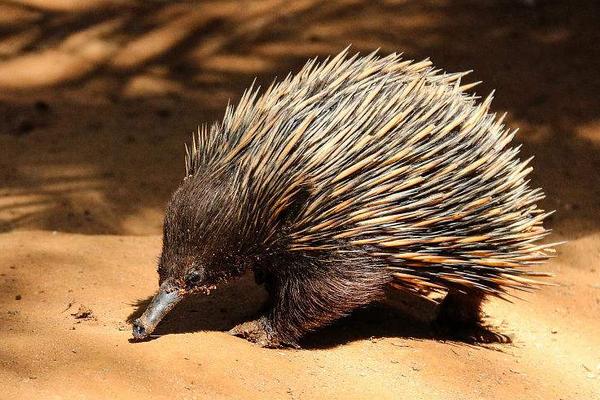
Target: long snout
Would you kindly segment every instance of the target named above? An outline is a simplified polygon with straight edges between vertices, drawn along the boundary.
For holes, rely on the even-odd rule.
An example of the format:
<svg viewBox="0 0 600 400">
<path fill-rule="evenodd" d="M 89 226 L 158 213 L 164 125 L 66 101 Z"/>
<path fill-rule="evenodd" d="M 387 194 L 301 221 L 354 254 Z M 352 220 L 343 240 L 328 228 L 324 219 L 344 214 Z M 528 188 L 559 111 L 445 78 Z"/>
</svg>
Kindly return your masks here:
<svg viewBox="0 0 600 400">
<path fill-rule="evenodd" d="M 134 339 L 141 340 L 148 338 L 155 329 L 158 324 L 173 308 L 176 304 L 180 302 L 183 297 L 178 290 L 174 289 L 170 284 L 163 283 L 143 314 L 133 322 L 133 328 L 132 332 Z"/>
</svg>

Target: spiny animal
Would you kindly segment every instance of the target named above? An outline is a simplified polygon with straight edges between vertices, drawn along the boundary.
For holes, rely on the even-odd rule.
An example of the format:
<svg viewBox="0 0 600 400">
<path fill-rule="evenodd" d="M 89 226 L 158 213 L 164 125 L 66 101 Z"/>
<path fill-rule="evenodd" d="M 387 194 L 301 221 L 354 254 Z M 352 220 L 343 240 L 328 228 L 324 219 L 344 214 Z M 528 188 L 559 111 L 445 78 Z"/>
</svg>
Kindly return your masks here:
<svg viewBox="0 0 600 400">
<path fill-rule="evenodd" d="M 160 289 L 143 315 L 134 322 L 133 337 L 140 339 L 148 337 L 165 314 L 182 298 L 197 292 L 207 293 L 218 285 L 251 269 L 270 294 L 268 302 L 258 319 L 236 326 L 231 332 L 267 347 L 296 346 L 306 333 L 321 328 L 358 308 L 382 299 L 390 287 L 422 297 L 433 291 L 448 294 L 441 304 L 439 319 L 465 324 L 478 322 L 481 302 L 488 295 L 504 297 L 509 289 L 531 290 L 540 283 L 530 277 L 544 274 L 531 269 L 554 255 L 553 245 L 537 243 L 549 232 L 541 225 L 547 214 L 535 205 L 544 195 L 540 189 L 532 189 L 527 178 L 532 168 L 518 158 L 519 147 L 510 147 L 515 132 L 504 127 L 503 118 L 489 112 L 492 94 L 482 101 L 465 91 L 472 86 L 460 84 L 465 73 L 446 73 L 433 67 L 430 61 L 404 61 L 400 55 L 349 57 L 347 49 L 330 60 L 310 60 L 299 73 L 274 83 L 263 93 L 253 87 L 246 91 L 236 107 L 228 105 L 222 122 L 200 128 L 186 156 L 186 177 L 175 192 L 166 211 L 162 253 L 158 265 Z"/>
</svg>

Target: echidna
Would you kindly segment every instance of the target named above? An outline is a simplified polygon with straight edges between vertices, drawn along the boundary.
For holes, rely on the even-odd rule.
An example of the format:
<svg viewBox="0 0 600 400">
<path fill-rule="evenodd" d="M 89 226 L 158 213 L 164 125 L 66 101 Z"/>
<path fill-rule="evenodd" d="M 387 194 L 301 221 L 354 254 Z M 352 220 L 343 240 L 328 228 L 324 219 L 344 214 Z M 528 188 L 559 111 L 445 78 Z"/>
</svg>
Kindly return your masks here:
<svg viewBox="0 0 600 400">
<path fill-rule="evenodd" d="M 466 324 L 478 321 L 481 301 L 486 295 L 505 296 L 507 288 L 530 289 L 537 286 L 530 268 L 548 259 L 554 252 L 553 246 L 536 243 L 548 233 L 541 225 L 547 214 L 535 206 L 544 193 L 530 187 L 528 161 L 518 159 L 519 147 L 509 147 L 514 135 L 489 109 L 492 94 L 479 104 L 476 97 L 465 92 L 470 85 L 460 85 L 464 73 L 449 74 L 433 68 L 430 61 L 403 61 L 400 55 L 348 57 L 347 49 L 329 61 L 309 61 L 298 74 L 273 83 L 261 96 L 259 87 L 247 90 L 236 107 L 228 105 L 222 122 L 200 128 L 186 157 L 186 176 L 166 209 L 162 254 L 158 266 L 160 289 L 143 315 L 134 322 L 133 335 L 139 339 L 148 337 L 165 314 L 183 297 L 200 292 L 206 293 L 219 284 L 250 269 L 269 292 L 269 301 L 260 317 L 233 328 L 232 333 L 265 346 L 296 346 L 305 333 L 325 326 L 356 309 L 381 299 L 390 287 L 423 296 L 434 291 L 447 293 L 439 317 Z"/>
</svg>

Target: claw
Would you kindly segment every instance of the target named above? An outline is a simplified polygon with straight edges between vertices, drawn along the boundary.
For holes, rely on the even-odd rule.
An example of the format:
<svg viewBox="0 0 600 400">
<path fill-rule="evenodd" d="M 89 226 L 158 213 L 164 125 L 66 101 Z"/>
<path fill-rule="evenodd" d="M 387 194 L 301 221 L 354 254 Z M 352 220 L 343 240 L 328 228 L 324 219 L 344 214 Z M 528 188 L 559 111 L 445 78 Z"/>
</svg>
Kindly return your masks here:
<svg viewBox="0 0 600 400">
<path fill-rule="evenodd" d="M 228 333 L 234 336 L 243 338 L 264 348 L 280 348 L 289 347 L 297 349 L 301 347 L 295 342 L 287 340 L 281 340 L 278 336 L 268 325 L 263 318 L 242 323 L 229 330 Z"/>
</svg>

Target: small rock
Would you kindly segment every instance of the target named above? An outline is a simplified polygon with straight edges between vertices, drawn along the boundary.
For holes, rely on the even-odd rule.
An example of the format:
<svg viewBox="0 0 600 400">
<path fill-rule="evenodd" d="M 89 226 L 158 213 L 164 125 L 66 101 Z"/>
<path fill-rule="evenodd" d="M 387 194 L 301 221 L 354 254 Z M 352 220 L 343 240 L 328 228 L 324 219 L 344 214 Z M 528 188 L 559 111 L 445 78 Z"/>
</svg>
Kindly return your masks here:
<svg viewBox="0 0 600 400">
<path fill-rule="evenodd" d="M 77 312 L 70 314 L 76 319 L 82 319 L 86 320 L 95 319 L 92 310 L 81 304 Z"/>
<path fill-rule="evenodd" d="M 15 296 L 15 300 L 21 300 L 22 298 L 23 297 L 19 294 Z"/>
<path fill-rule="evenodd" d="M 34 108 L 39 112 L 45 112 L 49 111 L 50 107 L 48 103 L 42 100 L 39 100 L 34 103 Z"/>
</svg>

